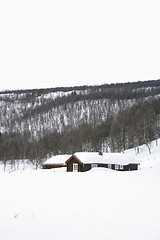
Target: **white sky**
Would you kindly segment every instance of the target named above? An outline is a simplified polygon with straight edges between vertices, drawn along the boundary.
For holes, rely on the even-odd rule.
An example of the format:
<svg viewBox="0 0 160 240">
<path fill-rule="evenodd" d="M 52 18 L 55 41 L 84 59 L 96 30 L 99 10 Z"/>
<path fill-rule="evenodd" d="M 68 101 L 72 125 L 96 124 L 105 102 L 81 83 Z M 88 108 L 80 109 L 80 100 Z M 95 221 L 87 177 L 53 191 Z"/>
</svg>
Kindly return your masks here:
<svg viewBox="0 0 160 240">
<path fill-rule="evenodd" d="M 88 85 L 156 79 L 160 79 L 160 68 L 159 64 L 160 50 L 160 39 L 159 26 L 160 22 L 159 5 L 159 1 L 150 0 L 76 0 L 0 0 L 0 90 L 5 89 L 15 89 L 53 87 L 62 86 Z"/>
</svg>

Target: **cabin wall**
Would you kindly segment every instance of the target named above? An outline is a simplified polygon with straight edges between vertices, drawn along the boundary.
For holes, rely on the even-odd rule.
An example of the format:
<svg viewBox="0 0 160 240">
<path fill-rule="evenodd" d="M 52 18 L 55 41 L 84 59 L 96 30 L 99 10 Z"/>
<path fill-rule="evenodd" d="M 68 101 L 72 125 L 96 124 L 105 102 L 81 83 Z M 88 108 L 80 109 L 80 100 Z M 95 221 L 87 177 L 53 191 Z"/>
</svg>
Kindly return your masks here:
<svg viewBox="0 0 160 240">
<path fill-rule="evenodd" d="M 101 163 L 97 164 L 97 167 L 101 167 L 108 168 L 113 170 L 122 171 L 127 171 L 138 170 L 138 164 L 133 164 L 123 165 L 123 169 L 120 169 L 120 165 L 119 164 L 119 169 L 116 169 L 115 164 L 99 164 Z M 83 164 L 82 169 L 83 172 L 88 171 L 92 168 L 92 164 Z M 111 168 L 109 168 L 109 165 L 111 165 Z"/>
<path fill-rule="evenodd" d="M 98 167 L 101 167 L 108 168 L 108 164 L 98 164 Z"/>
<path fill-rule="evenodd" d="M 124 165 L 124 167 L 123 171 L 127 171 L 138 170 L 138 164 L 127 164 L 129 165 Z"/>
<path fill-rule="evenodd" d="M 138 170 L 138 164 L 129 164 L 129 170 Z"/>
<path fill-rule="evenodd" d="M 92 168 L 92 164 L 83 164 L 82 169 L 83 172 L 88 171 Z M 98 163 L 97 166 L 97 167 L 101 167 L 108 168 L 108 164 L 102 164 Z"/>
<path fill-rule="evenodd" d="M 82 172 L 89 171 L 91 168 L 91 164 L 83 164 L 82 168 Z"/>
<path fill-rule="evenodd" d="M 45 164 L 41 167 L 44 169 L 50 169 L 55 168 L 66 167 L 66 165 L 64 164 Z"/>
<path fill-rule="evenodd" d="M 123 165 L 123 167 L 121 170 L 120 165 L 118 165 L 118 169 L 116 169 L 116 165 L 114 164 L 105 164 L 97 163 L 97 167 L 101 167 L 108 168 L 113 170 L 122 171 L 127 171 L 138 170 L 138 164 L 133 164 Z M 67 172 L 72 172 L 73 170 L 73 163 L 78 163 L 78 172 L 84 172 L 88 171 L 92 168 L 92 164 L 81 164 L 73 157 L 67 164 Z"/>
</svg>

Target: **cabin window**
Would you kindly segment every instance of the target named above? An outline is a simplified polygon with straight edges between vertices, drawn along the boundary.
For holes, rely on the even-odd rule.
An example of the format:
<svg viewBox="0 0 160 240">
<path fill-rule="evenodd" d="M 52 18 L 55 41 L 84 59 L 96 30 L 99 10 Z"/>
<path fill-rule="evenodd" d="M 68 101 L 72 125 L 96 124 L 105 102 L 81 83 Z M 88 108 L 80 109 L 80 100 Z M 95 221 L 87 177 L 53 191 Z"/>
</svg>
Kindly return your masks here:
<svg viewBox="0 0 160 240">
<path fill-rule="evenodd" d="M 119 170 L 119 165 L 117 164 L 115 164 L 115 170 Z"/>
<path fill-rule="evenodd" d="M 108 168 L 111 169 L 112 169 L 112 164 L 108 164 Z"/>
<path fill-rule="evenodd" d="M 123 170 L 123 165 L 120 165 L 120 170 Z"/>
<path fill-rule="evenodd" d="M 92 164 L 91 167 L 92 168 L 98 167 L 98 164 Z"/>
</svg>

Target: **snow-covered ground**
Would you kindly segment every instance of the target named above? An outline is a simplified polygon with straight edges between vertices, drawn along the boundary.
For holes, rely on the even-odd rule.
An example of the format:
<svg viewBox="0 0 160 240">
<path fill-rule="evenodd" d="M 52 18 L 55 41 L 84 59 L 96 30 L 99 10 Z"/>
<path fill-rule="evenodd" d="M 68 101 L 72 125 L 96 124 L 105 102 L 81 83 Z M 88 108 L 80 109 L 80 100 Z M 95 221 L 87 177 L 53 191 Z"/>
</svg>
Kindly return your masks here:
<svg viewBox="0 0 160 240">
<path fill-rule="evenodd" d="M 101 168 L 82 173 L 55 172 L 54 170 L 37 170 L 19 171 L 0 173 L 0 239 L 3 240 L 62 240 L 142 240 L 160 240 L 160 226 L 159 228 L 160 217 L 160 140 L 157 147 L 153 141 L 150 155 L 146 146 L 140 146 L 140 152 L 136 157 L 140 159 L 141 163 L 139 171 L 121 172 Z M 125 152 L 125 154 L 135 154 L 134 149 Z"/>
</svg>

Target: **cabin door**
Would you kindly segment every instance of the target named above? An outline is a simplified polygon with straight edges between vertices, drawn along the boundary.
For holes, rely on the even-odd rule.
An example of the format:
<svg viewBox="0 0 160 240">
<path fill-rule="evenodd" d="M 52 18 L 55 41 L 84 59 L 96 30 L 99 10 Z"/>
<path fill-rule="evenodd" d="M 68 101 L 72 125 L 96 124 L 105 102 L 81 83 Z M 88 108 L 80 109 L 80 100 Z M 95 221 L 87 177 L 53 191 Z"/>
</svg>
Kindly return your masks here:
<svg viewBox="0 0 160 240">
<path fill-rule="evenodd" d="M 78 172 L 78 163 L 73 163 L 73 172 Z"/>
</svg>

